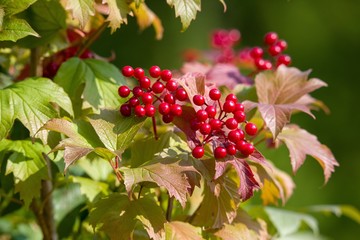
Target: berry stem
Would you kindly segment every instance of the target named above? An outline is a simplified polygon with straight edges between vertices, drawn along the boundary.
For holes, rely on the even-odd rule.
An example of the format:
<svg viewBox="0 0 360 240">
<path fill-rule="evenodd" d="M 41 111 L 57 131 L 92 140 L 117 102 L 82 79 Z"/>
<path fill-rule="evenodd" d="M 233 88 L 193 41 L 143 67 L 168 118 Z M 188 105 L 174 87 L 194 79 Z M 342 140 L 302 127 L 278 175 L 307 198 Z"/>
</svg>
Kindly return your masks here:
<svg viewBox="0 0 360 240">
<path fill-rule="evenodd" d="M 152 116 L 152 121 L 154 134 L 155 140 L 158 140 L 157 130 L 156 125 L 156 121 L 154 116 Z"/>
<path fill-rule="evenodd" d="M 90 47 L 93 43 L 101 34 L 106 28 L 108 26 L 108 22 L 104 22 L 98 29 L 88 36 L 88 37 L 85 41 L 80 47 L 75 55 L 76 57 L 80 57 L 84 52 L 84 51 Z"/>
<path fill-rule="evenodd" d="M 116 174 L 116 176 L 119 181 L 120 182 L 121 182 L 123 178 L 121 174 L 118 170 L 118 166 L 119 158 L 117 155 L 115 158 L 115 161 L 109 161 L 110 164 Z"/>
<path fill-rule="evenodd" d="M 167 208 L 166 215 L 166 220 L 170 222 L 171 220 L 171 218 L 173 206 L 174 197 L 170 197 L 170 194 L 169 196 Z"/>
</svg>

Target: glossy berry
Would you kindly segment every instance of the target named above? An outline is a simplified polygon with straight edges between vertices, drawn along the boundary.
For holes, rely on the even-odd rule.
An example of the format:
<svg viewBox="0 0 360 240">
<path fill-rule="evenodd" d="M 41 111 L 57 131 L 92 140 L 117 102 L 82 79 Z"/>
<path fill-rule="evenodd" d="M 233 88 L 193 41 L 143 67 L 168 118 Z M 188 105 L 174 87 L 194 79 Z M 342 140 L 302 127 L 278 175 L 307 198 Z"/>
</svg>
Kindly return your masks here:
<svg viewBox="0 0 360 240">
<path fill-rule="evenodd" d="M 165 88 L 164 84 L 159 81 L 156 81 L 152 86 L 152 90 L 153 92 L 158 94 L 163 92 L 164 88 Z"/>
<path fill-rule="evenodd" d="M 269 32 L 265 35 L 264 39 L 264 43 L 268 45 L 272 45 L 273 44 L 278 40 L 278 36 L 277 33 L 273 32 Z"/>
<path fill-rule="evenodd" d="M 284 40 L 280 40 L 278 41 L 274 44 L 280 47 L 282 51 L 286 50 L 287 46 L 287 42 Z"/>
<path fill-rule="evenodd" d="M 212 100 L 216 101 L 220 99 L 221 97 L 221 93 L 219 89 L 215 88 L 211 89 L 209 92 L 209 96 Z"/>
<path fill-rule="evenodd" d="M 153 97 L 151 93 L 145 92 L 144 94 L 143 92 L 142 98 L 141 96 L 143 104 L 148 105 L 146 104 L 151 104 L 153 101 Z"/>
<path fill-rule="evenodd" d="M 222 125 L 222 122 L 218 119 L 211 119 L 209 122 L 209 123 L 211 126 L 212 130 L 217 130 L 221 129 Z"/>
<path fill-rule="evenodd" d="M 125 104 L 121 105 L 120 109 L 120 113 L 124 116 L 126 116 L 126 117 L 131 115 L 131 106 L 128 104 Z"/>
<path fill-rule="evenodd" d="M 200 121 L 206 121 L 208 118 L 208 113 L 204 110 L 199 110 L 196 112 L 196 116 L 198 120 L 198 121 L 202 122 Z"/>
<path fill-rule="evenodd" d="M 212 129 L 210 124 L 206 123 L 202 123 L 200 126 L 199 130 L 201 134 L 206 135 L 208 135 L 211 131 Z"/>
<path fill-rule="evenodd" d="M 161 78 L 162 80 L 167 82 L 167 81 L 171 80 L 172 76 L 172 74 L 170 70 L 166 69 L 164 70 L 162 70 L 161 73 Z"/>
<path fill-rule="evenodd" d="M 118 89 L 118 93 L 120 97 L 124 98 L 128 97 L 131 91 L 130 91 L 129 87 L 125 86 L 120 86 Z"/>
<path fill-rule="evenodd" d="M 244 140 L 240 140 L 236 142 L 236 147 L 239 151 L 243 151 L 245 149 L 247 142 Z"/>
<path fill-rule="evenodd" d="M 187 93 L 186 93 L 185 89 L 181 88 L 179 88 L 177 89 L 175 95 L 177 100 L 178 99 L 180 101 L 185 101 L 188 97 Z"/>
<path fill-rule="evenodd" d="M 241 152 L 244 156 L 248 156 L 252 154 L 255 150 L 254 146 L 250 143 L 245 143 L 243 147 L 242 148 Z"/>
<path fill-rule="evenodd" d="M 141 87 L 134 87 L 133 90 L 133 95 L 136 97 L 141 97 L 143 94 L 144 93 Z"/>
<path fill-rule="evenodd" d="M 261 70 L 268 70 L 272 69 L 272 63 L 270 61 L 266 60 L 265 59 L 263 69 Z"/>
<path fill-rule="evenodd" d="M 203 157 L 205 152 L 203 147 L 201 146 L 196 146 L 192 151 L 192 155 L 193 157 L 198 159 Z"/>
<path fill-rule="evenodd" d="M 245 112 L 241 111 L 236 111 L 233 113 L 234 117 L 238 123 L 241 123 L 245 121 L 246 117 L 246 116 Z"/>
<path fill-rule="evenodd" d="M 134 73 L 133 75 L 135 75 L 133 76 L 139 80 L 143 77 L 145 73 L 143 69 L 139 67 L 137 68 L 135 68 Z"/>
<path fill-rule="evenodd" d="M 165 115 L 169 114 L 171 109 L 170 108 L 170 104 L 165 102 L 163 102 L 159 105 L 158 109 L 160 114 Z"/>
<path fill-rule="evenodd" d="M 182 108 L 181 106 L 177 104 L 173 104 L 172 106 L 171 104 L 170 111 L 171 115 L 176 116 L 181 116 L 182 114 Z"/>
<path fill-rule="evenodd" d="M 148 117 L 152 117 L 154 116 L 156 112 L 156 108 L 152 105 L 146 105 L 145 108 L 145 115 Z"/>
<path fill-rule="evenodd" d="M 140 104 L 140 102 L 138 98 L 136 97 L 131 97 L 129 100 L 129 105 L 132 107 L 134 107 Z"/>
<path fill-rule="evenodd" d="M 249 135 L 251 136 L 256 135 L 257 131 L 257 129 L 256 125 L 250 122 L 246 124 L 245 127 L 245 132 Z"/>
<path fill-rule="evenodd" d="M 168 80 L 170 81 L 167 81 L 166 85 L 166 89 L 171 92 L 176 90 L 178 87 L 178 86 L 177 82 L 173 80 Z"/>
<path fill-rule="evenodd" d="M 146 113 L 145 108 L 143 106 L 139 105 L 138 105 L 134 108 L 134 112 L 137 117 L 144 117 Z"/>
<path fill-rule="evenodd" d="M 195 105 L 200 106 L 204 105 L 205 101 L 205 98 L 201 95 L 194 95 L 193 97 L 193 101 Z"/>
<path fill-rule="evenodd" d="M 174 118 L 171 114 L 167 114 L 162 116 L 162 121 L 165 123 L 169 123 L 173 121 Z"/>
<path fill-rule="evenodd" d="M 262 58 L 264 52 L 262 48 L 258 47 L 253 47 L 250 51 L 250 56 L 254 59 Z"/>
<path fill-rule="evenodd" d="M 229 94 L 227 95 L 225 100 L 228 101 L 234 101 L 236 103 L 237 102 L 237 98 L 236 95 L 231 93 L 232 94 Z"/>
<path fill-rule="evenodd" d="M 262 70 L 264 69 L 265 64 L 265 60 L 261 58 L 257 58 L 259 59 L 255 59 L 254 63 L 257 68 L 257 69 Z"/>
<path fill-rule="evenodd" d="M 213 106 L 207 106 L 205 109 L 205 110 L 207 113 L 209 118 L 214 118 L 216 115 L 216 108 Z"/>
<path fill-rule="evenodd" d="M 141 88 L 143 88 L 147 89 L 151 86 L 151 82 L 149 78 L 145 76 L 144 75 L 141 79 L 140 77 L 139 83 Z"/>
<path fill-rule="evenodd" d="M 237 129 L 235 130 L 233 130 L 229 132 L 227 138 L 228 136 L 229 141 L 233 142 L 234 143 L 235 143 L 244 138 L 244 136 L 243 132 L 240 131 L 242 130 Z"/>
<path fill-rule="evenodd" d="M 236 146 L 233 144 L 228 144 L 226 148 L 226 151 L 228 155 L 235 155 L 237 151 Z"/>
<path fill-rule="evenodd" d="M 175 97 L 171 94 L 169 93 L 164 96 L 164 101 L 170 104 L 174 104 L 175 102 Z"/>
<path fill-rule="evenodd" d="M 235 118 L 228 118 L 225 122 L 226 127 L 231 130 L 236 129 L 238 127 L 238 123 Z"/>
<path fill-rule="evenodd" d="M 132 77 L 134 73 L 134 69 L 130 66 L 124 66 L 122 69 L 122 74 L 126 77 Z"/>
<path fill-rule="evenodd" d="M 227 154 L 226 148 L 222 147 L 216 147 L 214 150 L 214 157 L 218 159 L 225 158 Z"/>
<path fill-rule="evenodd" d="M 227 112 L 228 113 L 233 112 L 235 109 L 236 105 L 234 101 L 228 100 L 230 101 L 225 101 L 225 103 L 223 105 L 223 111 Z"/>
<path fill-rule="evenodd" d="M 241 103 L 236 103 L 235 110 L 236 111 L 245 111 L 245 108 L 243 104 Z"/>
<path fill-rule="evenodd" d="M 161 71 L 160 67 L 155 65 L 155 66 L 150 67 L 149 72 L 150 76 L 154 78 L 156 78 L 160 77 L 161 73 Z"/>
<path fill-rule="evenodd" d="M 291 57 L 287 55 L 283 54 L 285 55 L 280 55 L 277 59 L 276 65 L 278 66 L 282 64 L 284 64 L 286 66 L 290 65 L 291 61 Z"/>
<path fill-rule="evenodd" d="M 271 56 L 275 56 L 281 53 L 282 51 L 281 47 L 277 45 L 271 45 L 268 49 L 268 51 Z"/>
</svg>

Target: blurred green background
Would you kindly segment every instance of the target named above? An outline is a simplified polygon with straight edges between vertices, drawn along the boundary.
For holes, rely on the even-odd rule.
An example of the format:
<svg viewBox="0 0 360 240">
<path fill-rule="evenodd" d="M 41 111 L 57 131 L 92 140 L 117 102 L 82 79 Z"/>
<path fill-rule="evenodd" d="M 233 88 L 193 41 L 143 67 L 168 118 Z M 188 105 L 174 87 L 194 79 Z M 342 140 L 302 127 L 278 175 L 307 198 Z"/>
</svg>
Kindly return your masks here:
<svg viewBox="0 0 360 240">
<path fill-rule="evenodd" d="M 327 185 L 323 185 L 324 180 L 321 167 L 314 159 L 308 158 L 294 177 L 297 187 L 293 196 L 286 205 L 287 208 L 296 209 L 317 204 L 350 204 L 360 209 L 360 148 L 358 140 L 360 133 L 360 81 L 359 77 L 360 33 L 360 0 L 290 0 L 227 0 L 227 11 L 223 13 L 223 8 L 219 1 L 202 1 L 202 11 L 186 32 L 181 32 L 180 20 L 174 18 L 174 11 L 167 6 L 165 1 L 147 1 L 148 6 L 162 19 L 165 30 L 163 40 L 156 41 L 153 29 L 148 29 L 143 32 L 139 31 L 134 18 L 130 18 L 128 24 L 112 35 L 105 33 L 93 47 L 94 51 L 104 56 L 109 56 L 112 50 L 116 55 L 115 64 L 120 67 L 127 64 L 146 68 L 156 64 L 164 68 L 177 69 L 182 65 L 182 51 L 191 48 L 208 50 L 210 33 L 215 29 L 222 28 L 228 29 L 235 28 L 242 32 L 241 46 L 262 44 L 263 35 L 269 31 L 276 31 L 289 45 L 287 52 L 293 58 L 293 65 L 302 70 L 313 69 L 311 76 L 324 80 L 329 86 L 315 92 L 313 96 L 324 101 L 331 111 L 330 115 L 315 111 L 316 121 L 304 114 L 294 116 L 292 120 L 318 137 L 319 141 L 331 148 L 340 165 L 330 179 Z M 320 232 L 332 239 L 357 239 L 360 235 L 360 225 L 345 217 L 325 216 L 318 216 L 320 223 Z M 290 163 L 285 149 L 277 155 L 268 156 L 281 168 L 291 172 Z"/>
</svg>

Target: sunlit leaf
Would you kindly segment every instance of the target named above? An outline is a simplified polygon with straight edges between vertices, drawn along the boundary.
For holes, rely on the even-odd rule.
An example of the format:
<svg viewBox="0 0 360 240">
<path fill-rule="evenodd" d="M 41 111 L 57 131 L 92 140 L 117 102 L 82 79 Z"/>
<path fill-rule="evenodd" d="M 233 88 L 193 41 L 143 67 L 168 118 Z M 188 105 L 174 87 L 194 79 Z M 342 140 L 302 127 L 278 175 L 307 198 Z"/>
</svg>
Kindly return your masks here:
<svg viewBox="0 0 360 240">
<path fill-rule="evenodd" d="M 130 8 L 128 5 L 126 0 L 103 0 L 103 3 L 107 3 L 109 8 L 108 17 L 106 20 L 109 21 L 109 27 L 111 27 L 111 33 L 113 33 L 116 29 L 120 27 L 120 25 L 124 23 L 126 24 L 127 22 L 127 16 L 130 12 Z"/>
<path fill-rule="evenodd" d="M 82 177 L 76 176 L 72 176 L 71 178 L 74 183 L 78 183 L 80 186 L 81 193 L 85 195 L 91 203 L 95 198 L 95 197 L 99 195 L 100 194 L 107 194 L 109 185 L 108 184 L 97 181 L 95 181 L 89 178 Z"/>
<path fill-rule="evenodd" d="M 202 240 L 201 233 L 201 229 L 197 227 L 195 227 L 188 223 L 179 221 L 173 221 L 165 223 L 164 228 L 165 226 L 165 239 L 168 240 L 176 240 L 180 239 L 185 240 Z"/>
<path fill-rule="evenodd" d="M 21 12 L 28 8 L 30 5 L 37 1 L 38 0 L 20 0 L 16 1 L 12 0 L 1 0 L 0 2 L 0 6 L 3 7 L 7 16 L 11 16 L 13 15 Z"/>
<path fill-rule="evenodd" d="M 334 167 L 339 165 L 331 151 L 327 146 L 322 144 L 318 141 L 317 137 L 302 129 L 295 125 L 287 125 L 279 135 L 278 138 L 285 143 L 290 153 L 290 157 L 293 171 L 296 172 L 298 169 L 304 162 L 306 158 L 306 155 L 309 155 L 316 159 L 324 170 L 325 182 L 326 183 L 334 171 Z"/>
<path fill-rule="evenodd" d="M 175 15 L 176 17 L 180 17 L 182 24 L 182 31 L 186 30 L 189 26 L 192 20 L 194 20 L 198 11 L 201 11 L 201 0 L 167 0 L 167 2 L 170 6 L 175 8 Z"/>
<path fill-rule="evenodd" d="M 72 14 L 74 18 L 79 20 L 81 28 L 82 27 L 83 28 L 89 20 L 90 16 L 95 16 L 94 0 L 67 0 L 66 9 L 72 11 Z"/>
<path fill-rule="evenodd" d="M 14 18 L 4 18 L 2 22 L 0 34 L 0 41 L 11 41 L 16 42 L 16 41 L 29 35 L 40 37 L 38 33 L 36 33 L 32 27 L 28 24 L 28 22 L 22 19 Z"/>
</svg>

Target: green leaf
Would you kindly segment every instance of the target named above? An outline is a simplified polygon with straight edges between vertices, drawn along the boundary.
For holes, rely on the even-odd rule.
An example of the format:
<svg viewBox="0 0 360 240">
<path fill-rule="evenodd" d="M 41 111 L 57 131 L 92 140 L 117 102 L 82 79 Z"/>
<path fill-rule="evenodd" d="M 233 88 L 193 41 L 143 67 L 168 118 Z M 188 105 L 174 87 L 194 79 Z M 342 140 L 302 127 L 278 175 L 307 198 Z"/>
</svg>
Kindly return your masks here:
<svg viewBox="0 0 360 240">
<path fill-rule="evenodd" d="M 321 212 L 325 214 L 331 213 L 339 217 L 343 215 L 351 219 L 360 224 L 360 211 L 356 208 L 354 206 L 348 205 L 315 205 L 313 206 L 307 207 L 306 210 L 316 212 Z"/>
<path fill-rule="evenodd" d="M 71 10 L 72 12 L 73 18 L 78 19 L 80 24 L 80 27 L 83 28 L 89 20 L 90 16 L 95 16 L 94 0 L 67 0 L 66 10 Z"/>
<path fill-rule="evenodd" d="M 29 24 L 25 20 L 11 17 L 9 18 L 4 18 L 2 21 L 1 29 L 0 34 L 0 41 L 11 41 L 16 42 L 16 41 L 29 35 L 35 36 L 36 37 L 40 37 L 38 33 L 35 32 Z"/>
<path fill-rule="evenodd" d="M 65 92 L 67 92 L 72 100 L 75 101 L 76 93 L 81 85 L 85 84 L 83 95 L 85 101 L 87 101 L 90 105 L 96 109 L 103 107 L 108 108 L 117 108 L 120 104 L 121 99 L 118 95 L 117 90 L 119 86 L 126 84 L 125 79 L 120 73 L 120 71 L 113 65 L 104 61 L 90 59 L 82 60 L 78 58 L 72 58 L 61 65 L 60 69 L 55 77 L 54 81 L 64 88 Z"/>
<path fill-rule="evenodd" d="M 180 17 L 182 24 L 182 29 L 183 31 L 187 29 L 193 19 L 194 20 L 196 17 L 197 11 L 201 11 L 201 0 L 167 0 L 167 2 L 170 6 L 175 8 L 175 13 L 176 17 Z"/>
<path fill-rule="evenodd" d="M 21 12 L 28 8 L 31 4 L 35 3 L 38 0 L 16 0 L 18 1 L 10 0 L 0 0 L 0 6 L 3 7 L 7 16 L 10 16 Z"/>
<path fill-rule="evenodd" d="M 153 199 L 145 197 L 136 200 L 130 201 L 126 195 L 115 193 L 106 198 L 102 199 L 95 203 L 94 209 L 90 212 L 89 221 L 94 228 L 98 225 L 101 225 L 100 230 L 105 231 L 113 240 L 129 239 L 137 222 L 141 222 L 149 235 L 149 238 L 160 239 L 163 234 L 163 226 L 166 221 L 162 209 L 155 203 Z"/>
<path fill-rule="evenodd" d="M 176 221 L 173 221 L 165 223 L 164 228 L 165 226 L 165 239 L 168 240 L 175 240 L 179 239 L 186 240 L 202 240 L 201 234 L 201 230 L 199 227 L 195 227 L 190 224 L 186 222 Z"/>
<path fill-rule="evenodd" d="M 76 176 L 72 176 L 71 178 L 74 183 L 76 183 L 80 184 L 80 189 L 82 194 L 83 194 L 87 197 L 90 202 L 94 201 L 95 197 L 99 195 L 100 194 L 108 194 L 108 186 L 110 185 L 101 182 L 92 180 L 92 179 L 81 177 Z"/>
<path fill-rule="evenodd" d="M 5 13 L 4 9 L 1 7 L 0 8 L 0 33 L 2 31 L 2 27 L 4 19 Z"/>
<path fill-rule="evenodd" d="M 33 143 L 28 140 L 11 141 L 4 138 L 0 143 L 0 152 L 4 151 L 9 152 L 13 152 L 9 157 L 7 162 L 6 169 L 6 174 L 13 173 L 15 181 L 15 191 L 20 193 L 20 198 L 23 200 L 26 207 L 29 205 L 34 197 L 40 197 L 41 181 L 47 179 L 48 179 L 48 173 L 44 158 L 42 154 L 47 153 L 51 150 L 49 148 L 39 143 Z"/>
<path fill-rule="evenodd" d="M 34 79 L 36 78 L 31 78 L 12 85 L 0 90 L 0 114 L 1 118 L 0 131 L 0 140 L 7 135 L 15 119 L 19 119 L 22 123 L 30 132 L 31 136 L 35 136 L 39 129 L 50 119 L 58 116 L 59 115 L 51 103 L 56 103 L 62 108 L 70 114 L 73 115 L 71 102 L 67 95 L 63 90 L 63 89 L 48 79 L 42 78 Z M 48 134 L 45 130 L 36 135 L 46 144 Z"/>
<path fill-rule="evenodd" d="M 127 14 L 131 13 L 130 12 L 130 9 L 128 5 L 126 0 L 105 0 L 102 2 L 107 2 L 109 9 L 109 14 L 107 19 L 105 20 L 109 21 L 109 27 L 111 27 L 111 33 L 112 33 L 118 28 L 120 28 L 120 25 L 124 23 L 127 24 Z"/>
</svg>

